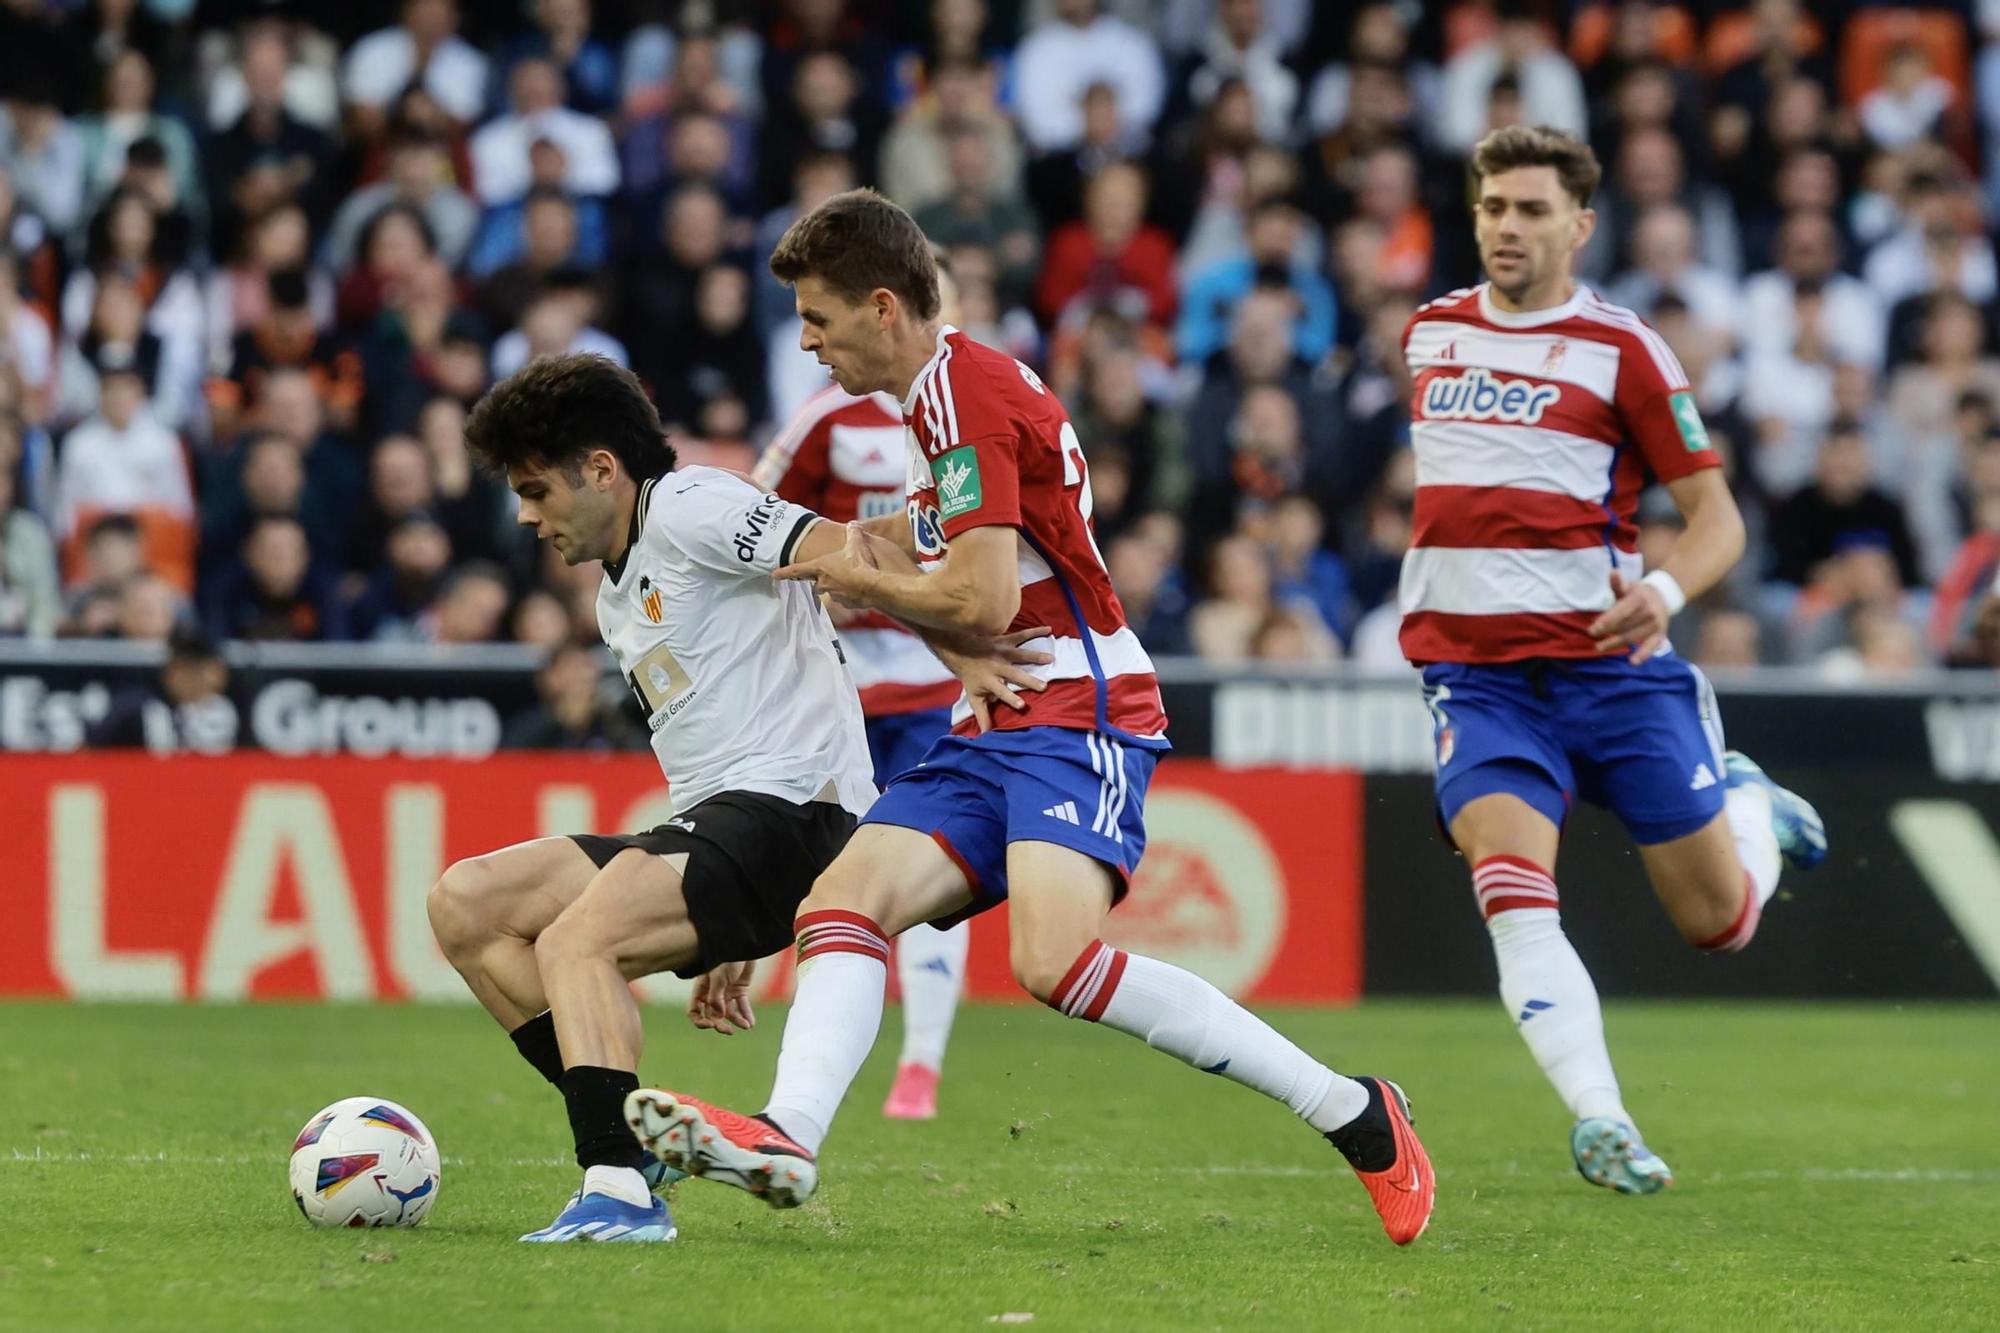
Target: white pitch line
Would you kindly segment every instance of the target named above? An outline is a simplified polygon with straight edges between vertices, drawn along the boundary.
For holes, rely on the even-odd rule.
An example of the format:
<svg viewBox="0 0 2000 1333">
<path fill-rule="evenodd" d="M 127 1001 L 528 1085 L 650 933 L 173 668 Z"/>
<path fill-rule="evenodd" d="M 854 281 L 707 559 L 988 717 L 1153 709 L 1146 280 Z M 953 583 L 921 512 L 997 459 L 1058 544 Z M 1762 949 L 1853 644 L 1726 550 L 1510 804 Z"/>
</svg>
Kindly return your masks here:
<svg viewBox="0 0 2000 1333">
<path fill-rule="evenodd" d="M 2000 1183 L 2000 1170 L 1937 1168 L 1804 1168 L 1790 1171 L 1772 1169 L 1682 1176 L 1683 1182 L 1721 1185 L 1757 1181 L 1850 1184 L 1881 1183 Z M 1171 1174 L 1179 1176 L 1218 1176 L 1281 1179 L 1342 1177 L 1345 1170 L 1253 1164 L 1228 1164 L 1199 1167 L 1162 1166 L 1157 1168 L 1112 1167 L 1084 1162 L 1029 1163 L 1040 1174 L 1136 1178 Z M 0 1166 L 79 1165 L 257 1166 L 273 1163 L 277 1155 L 107 1154 L 14 1150 L 0 1156 Z M 568 1156 L 504 1158 L 444 1158 L 445 1164 L 472 1169 L 558 1169 L 574 1165 Z M 921 1174 L 937 1170 L 932 1164 L 919 1162 L 860 1162 L 841 1165 L 843 1174 Z"/>
</svg>

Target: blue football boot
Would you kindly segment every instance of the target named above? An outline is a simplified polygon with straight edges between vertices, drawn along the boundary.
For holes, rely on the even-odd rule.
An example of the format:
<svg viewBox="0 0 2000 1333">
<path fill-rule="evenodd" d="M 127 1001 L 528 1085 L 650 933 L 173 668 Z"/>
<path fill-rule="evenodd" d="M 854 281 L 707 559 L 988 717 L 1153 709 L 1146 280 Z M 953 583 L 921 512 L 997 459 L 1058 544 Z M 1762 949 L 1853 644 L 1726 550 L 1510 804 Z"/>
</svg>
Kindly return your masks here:
<svg viewBox="0 0 2000 1333">
<path fill-rule="evenodd" d="M 1809 870 L 1825 859 L 1828 846 L 1823 820 L 1813 806 L 1801 797 L 1778 784 L 1748 756 L 1738 751 L 1728 751 L 1725 757 L 1725 786 L 1732 788 L 1747 786 L 1763 787 L 1769 798 L 1773 829 L 1782 855 L 1789 864 L 1801 870 Z"/>
<path fill-rule="evenodd" d="M 520 1237 L 520 1241 L 534 1243 L 564 1243 L 574 1241 L 646 1243 L 672 1241 L 678 1233 L 663 1198 L 649 1198 L 647 1206 L 636 1206 L 607 1194 L 581 1191 L 574 1195 L 551 1225 Z"/>
<path fill-rule="evenodd" d="M 1589 1182 L 1629 1195 L 1658 1193 L 1674 1183 L 1670 1167 L 1646 1146 L 1632 1125 L 1606 1117 L 1590 1117 L 1577 1122 L 1571 1133 L 1572 1154 L 1579 1174 Z"/>
</svg>

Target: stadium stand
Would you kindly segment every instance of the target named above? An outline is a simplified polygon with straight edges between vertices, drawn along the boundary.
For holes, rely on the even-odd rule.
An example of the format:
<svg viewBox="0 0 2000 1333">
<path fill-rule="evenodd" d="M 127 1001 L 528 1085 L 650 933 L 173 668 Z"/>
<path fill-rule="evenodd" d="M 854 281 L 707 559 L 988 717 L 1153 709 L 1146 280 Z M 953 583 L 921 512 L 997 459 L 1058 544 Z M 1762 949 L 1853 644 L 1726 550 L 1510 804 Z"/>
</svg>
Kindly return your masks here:
<svg viewBox="0 0 2000 1333">
<path fill-rule="evenodd" d="M 1101 545 L 1149 648 L 1215 659 L 1395 663 L 1395 570 L 1411 528 L 1401 324 L 1419 301 L 1479 279 L 1464 205 L 1463 152 L 1489 128 L 1526 119 L 1586 133 L 1606 166 L 1586 280 L 1649 318 L 1686 365 L 1753 531 L 1751 556 L 1674 626 L 1682 647 L 1706 664 L 1807 663 L 1842 681 L 1993 661 L 1993 574 L 2000 561 L 2000 281 L 1990 217 L 2000 204 L 2000 2 L 1906 7 L 1853 3 L 1312 3 L 1308 0 L 674 0 L 257 4 L 246 0 L 44 3 L 0 9 L 0 634 L 163 638 L 178 624 L 220 637 L 595 644 L 589 572 L 560 569 L 513 527 L 510 494 L 466 463 L 462 413 L 494 379 L 547 351 L 596 350 L 640 373 L 689 460 L 744 468 L 819 382 L 764 261 L 786 222 L 850 183 L 876 184 L 914 212 L 955 266 L 969 332 L 1036 365 L 1084 428 Z M 1651 505 L 1646 542 L 1672 542 L 1672 506 Z M 548 677 L 555 716 L 575 678 L 558 657 Z"/>
</svg>

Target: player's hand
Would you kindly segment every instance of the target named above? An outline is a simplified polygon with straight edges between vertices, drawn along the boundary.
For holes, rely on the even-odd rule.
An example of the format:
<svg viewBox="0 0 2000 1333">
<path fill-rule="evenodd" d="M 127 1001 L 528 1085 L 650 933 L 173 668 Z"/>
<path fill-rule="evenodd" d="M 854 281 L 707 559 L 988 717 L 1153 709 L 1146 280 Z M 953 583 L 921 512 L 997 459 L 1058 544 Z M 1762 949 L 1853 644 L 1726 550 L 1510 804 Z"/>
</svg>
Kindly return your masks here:
<svg viewBox="0 0 2000 1333">
<path fill-rule="evenodd" d="M 755 1027 L 755 1018 L 749 995 L 754 966 L 753 962 L 725 963 L 697 978 L 689 998 L 688 1013 L 693 1026 L 726 1036 Z"/>
<path fill-rule="evenodd" d="M 820 599 L 833 627 L 837 629 L 844 628 L 860 620 L 864 613 L 864 609 L 850 606 L 839 598 L 826 593 Z"/>
<path fill-rule="evenodd" d="M 879 564 L 870 544 L 883 539 L 874 537 L 856 523 L 848 523 L 842 548 L 813 560 L 788 564 L 774 571 L 774 579 L 806 581 L 814 584 L 820 592 L 833 596 L 849 607 L 864 608 L 871 605 L 867 596 L 879 574 Z"/>
<path fill-rule="evenodd" d="M 1664 645 L 1669 621 L 1665 599 L 1655 588 L 1642 582 L 1628 584 L 1620 572 L 1613 570 L 1609 577 L 1615 604 L 1589 626 L 1597 651 L 1605 654 L 1630 651 L 1630 661 L 1635 665 L 1642 664 Z"/>
<path fill-rule="evenodd" d="M 981 732 L 992 730 L 991 709 L 995 703 L 1023 712 L 1027 706 L 1019 691 L 1041 692 L 1048 684 L 1025 667 L 1053 663 L 1053 654 L 1024 647 L 1027 643 L 1053 633 L 1048 625 L 1014 631 L 986 641 L 941 642 L 933 638 L 932 648 L 963 684 L 969 704 Z"/>
</svg>

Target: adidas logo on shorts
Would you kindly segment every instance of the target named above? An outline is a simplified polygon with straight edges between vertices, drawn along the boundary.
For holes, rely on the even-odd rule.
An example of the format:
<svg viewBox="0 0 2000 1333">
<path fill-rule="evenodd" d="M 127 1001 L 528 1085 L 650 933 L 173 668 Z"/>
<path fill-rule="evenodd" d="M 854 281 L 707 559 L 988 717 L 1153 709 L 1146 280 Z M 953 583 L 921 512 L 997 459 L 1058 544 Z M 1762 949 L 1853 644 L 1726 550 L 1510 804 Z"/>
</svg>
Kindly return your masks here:
<svg viewBox="0 0 2000 1333">
<path fill-rule="evenodd" d="M 1080 820 L 1073 801 L 1065 801 L 1046 809 L 1042 812 L 1045 816 L 1057 819 L 1070 824 L 1080 826 Z"/>
<path fill-rule="evenodd" d="M 1708 765 L 1704 762 L 1698 764 L 1689 785 L 1689 790 L 1702 790 L 1715 785 L 1718 780 Z"/>
</svg>

